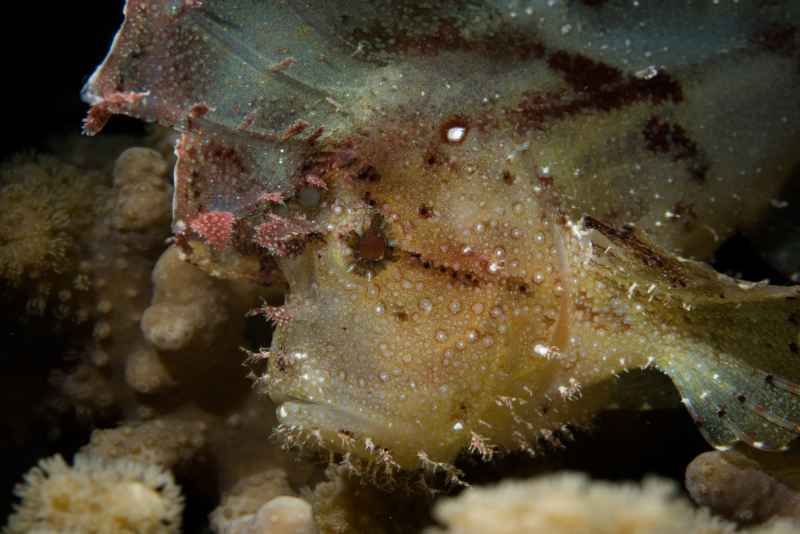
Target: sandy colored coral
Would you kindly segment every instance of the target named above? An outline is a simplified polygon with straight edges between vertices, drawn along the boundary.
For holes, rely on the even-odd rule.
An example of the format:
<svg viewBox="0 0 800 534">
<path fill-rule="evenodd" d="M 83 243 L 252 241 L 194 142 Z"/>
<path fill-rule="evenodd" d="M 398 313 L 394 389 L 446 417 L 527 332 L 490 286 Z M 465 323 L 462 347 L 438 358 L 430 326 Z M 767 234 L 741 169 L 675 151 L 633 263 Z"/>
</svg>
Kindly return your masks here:
<svg viewBox="0 0 800 534">
<path fill-rule="evenodd" d="M 80 266 L 88 281 L 87 301 L 90 309 L 87 317 L 93 321 L 92 338 L 85 348 L 83 360 L 71 370 L 58 373 L 54 380 L 61 386 L 65 401 L 87 415 L 102 413 L 111 406 L 120 412 L 137 416 L 143 399 L 135 395 L 153 396 L 183 385 L 199 395 L 214 373 L 204 374 L 211 368 L 221 365 L 244 378 L 238 365 L 246 311 L 259 304 L 260 291 L 250 284 L 215 280 L 199 269 L 183 261 L 174 246 L 163 252 L 169 232 L 171 189 L 167 181 L 168 165 L 159 153 L 147 148 L 129 148 L 119 156 L 114 165 L 113 188 L 103 208 L 92 219 L 90 231 L 85 235 Z M 225 358 L 237 358 L 229 364 Z"/>
<path fill-rule="evenodd" d="M 223 496 L 221 504 L 210 516 L 211 528 L 218 534 L 316 534 L 317 530 L 310 504 L 305 500 L 295 497 L 284 470 L 272 468 L 251 475 L 240 480 Z"/>
<path fill-rule="evenodd" d="M 83 236 L 93 223 L 95 215 L 103 209 L 108 190 L 103 175 L 95 171 L 87 171 L 48 156 L 18 156 L 0 170 L 0 277 L 15 286 L 24 285 L 28 291 L 28 312 L 42 314 L 49 310 L 61 317 L 83 318 L 75 308 L 81 306 L 75 302 L 88 289 L 86 277 L 81 268 L 80 260 L 84 247 Z"/>
<path fill-rule="evenodd" d="M 170 468 L 190 460 L 206 442 L 207 424 L 199 420 L 192 420 L 192 414 L 176 414 L 143 422 L 133 422 L 111 429 L 97 430 L 93 432 L 89 443 L 82 449 L 83 453 L 106 459 L 125 459 Z"/>
<path fill-rule="evenodd" d="M 202 271 L 181 259 L 179 250 L 173 246 L 165 252 L 157 263 L 152 275 L 155 293 L 152 302 L 142 317 L 142 329 L 145 336 L 157 349 L 172 352 L 199 346 L 206 349 L 215 340 L 234 315 L 228 308 L 230 297 L 226 284 L 218 282 Z M 240 317 L 246 309 L 241 310 Z"/>
<path fill-rule="evenodd" d="M 144 148 L 132 148 L 123 152 L 114 164 L 112 189 L 102 199 L 102 207 L 89 213 L 90 219 L 87 230 L 80 238 L 79 273 L 86 281 L 86 319 L 92 323 L 92 338 L 85 344 L 83 360 L 73 370 L 58 374 L 55 379 L 60 385 L 66 401 L 88 415 L 103 413 L 108 406 L 106 391 L 113 391 L 115 408 L 127 411 L 135 407 L 131 392 L 119 386 L 127 379 L 132 390 L 138 393 L 154 393 L 174 384 L 170 374 L 153 355 L 142 335 L 138 322 L 150 299 L 150 273 L 169 233 L 169 206 L 171 190 L 166 178 L 167 165 L 158 153 Z M 120 203 L 131 203 L 142 208 L 141 216 L 128 212 L 125 224 L 119 224 Z M 103 399 L 91 398 L 103 394 Z"/>
<path fill-rule="evenodd" d="M 800 520 L 800 493 L 769 473 L 766 467 L 736 451 L 710 451 L 702 454 L 692 461 L 686 472 L 686 485 L 692 497 L 698 504 L 708 507 L 717 514 L 740 523 L 760 523 L 774 517 L 786 517 Z M 795 464 L 794 468 L 797 472 L 797 455 L 794 455 Z"/>
<path fill-rule="evenodd" d="M 314 522 L 311 505 L 307 502 L 296 497 L 282 496 L 271 500 L 259 509 L 253 521 L 253 525 L 249 534 L 317 534 L 318 531 Z"/>
<path fill-rule="evenodd" d="M 58 400 L 68 403 L 80 416 L 88 416 L 109 411 L 119 400 L 119 392 L 115 390 L 114 385 L 104 373 L 95 366 L 85 363 L 80 363 L 68 373 L 58 372 L 53 373 L 51 380 L 59 389 L 62 397 Z"/>
<path fill-rule="evenodd" d="M 183 501 L 180 490 L 169 472 L 157 467 L 124 459 L 111 461 L 106 461 L 89 456 L 77 455 L 71 467 L 59 455 L 41 461 L 26 474 L 25 483 L 17 486 L 15 493 L 21 500 L 7 526 L 8 534 L 72 532 L 84 534 L 172 534 L 180 532 Z"/>
<path fill-rule="evenodd" d="M 696 510 L 685 500 L 678 497 L 674 483 L 650 478 L 641 484 L 615 484 L 590 480 L 582 474 L 565 473 L 548 477 L 522 481 L 506 481 L 492 487 L 475 487 L 467 490 L 457 498 L 442 500 L 435 508 L 434 516 L 447 527 L 427 529 L 426 534 L 516 534 L 522 532 L 529 534 L 547 533 L 626 534 L 730 534 L 737 530 L 735 524 L 714 518 L 705 510 Z M 748 531 L 763 534 L 769 533 L 798 532 L 800 524 L 783 522 Z"/>
<path fill-rule="evenodd" d="M 125 363 L 125 381 L 132 389 L 139 393 L 146 394 L 154 393 L 174 385 L 174 381 L 171 376 L 168 369 L 164 365 L 156 351 L 149 347 L 142 347 L 130 354 Z"/>
<path fill-rule="evenodd" d="M 264 471 L 255 473 L 239 480 L 234 485 L 223 497 L 219 506 L 210 516 L 211 524 L 217 533 L 227 533 L 234 529 L 235 524 L 251 521 L 262 505 L 274 498 L 280 496 L 291 496 L 295 493 L 289 485 L 286 472 L 280 469 L 268 469 Z"/>
<path fill-rule="evenodd" d="M 317 484 L 313 489 L 304 492 L 304 496 L 312 505 L 316 522 L 321 534 L 359 534 L 363 533 L 380 534 L 418 532 L 428 519 L 429 497 L 422 487 L 411 489 L 391 491 L 380 489 L 369 483 L 352 471 L 352 467 L 344 465 L 330 465 L 325 472 L 327 479 Z"/>
<path fill-rule="evenodd" d="M 79 192 L 84 181 L 104 192 L 94 199 L 96 209 L 80 209 L 83 232 L 69 233 L 75 251 L 63 268 L 80 274 L 86 327 L 69 338 L 71 358 L 50 376 L 56 390 L 49 405 L 60 411 L 76 411 L 84 421 L 99 421 L 109 428 L 96 429 L 79 456 L 111 462 L 139 462 L 175 470 L 177 475 L 210 493 L 220 492 L 219 515 L 225 509 L 257 532 L 280 525 L 292 529 L 298 524 L 312 525 L 309 505 L 295 500 L 271 502 L 276 497 L 293 497 L 295 489 L 306 485 L 316 468 L 311 464 L 290 465 L 289 456 L 268 440 L 275 421 L 273 404 L 252 390 L 243 367 L 246 313 L 260 305 L 269 292 L 248 283 L 216 279 L 184 260 L 176 247 L 168 247 L 170 204 L 167 163 L 157 152 L 143 148 L 125 149 L 112 166 L 114 153 L 88 155 L 96 170 L 75 174 Z M 44 163 L 55 168 L 55 160 L 39 158 L 17 168 L 25 177 L 39 174 L 54 187 Z M 41 206 L 46 209 L 54 200 L 45 194 Z M 28 190 L 29 195 L 42 193 L 46 187 Z M 84 193 L 83 202 L 93 197 Z"/>
<path fill-rule="evenodd" d="M 168 169 L 167 163 L 157 151 L 147 148 L 130 148 L 121 154 L 115 163 L 114 176 L 114 186 L 118 190 L 113 213 L 113 223 L 115 228 L 124 231 L 138 231 L 161 224 L 168 224 L 170 219 L 171 187 L 165 179 Z"/>
</svg>

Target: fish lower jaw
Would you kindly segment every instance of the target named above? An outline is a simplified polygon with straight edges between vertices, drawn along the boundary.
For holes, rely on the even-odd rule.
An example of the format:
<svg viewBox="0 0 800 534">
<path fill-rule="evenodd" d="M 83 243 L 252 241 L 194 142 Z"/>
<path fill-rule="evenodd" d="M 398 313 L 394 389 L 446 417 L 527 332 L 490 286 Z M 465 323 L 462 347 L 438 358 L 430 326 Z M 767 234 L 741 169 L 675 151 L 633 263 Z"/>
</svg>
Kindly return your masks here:
<svg viewBox="0 0 800 534">
<path fill-rule="evenodd" d="M 380 435 L 379 425 L 366 416 L 339 408 L 332 405 L 305 400 L 291 399 L 279 404 L 276 410 L 276 415 L 281 426 L 300 429 L 317 437 L 319 441 L 318 445 L 323 448 L 345 453 L 350 451 L 357 441 L 370 441 L 374 443 L 375 438 L 368 437 Z"/>
<path fill-rule="evenodd" d="M 420 453 L 424 450 L 423 456 L 437 457 L 454 455 L 439 450 L 435 447 L 426 447 L 411 437 L 422 437 L 418 431 L 396 422 L 389 424 L 383 424 L 375 417 L 343 409 L 332 405 L 303 400 L 291 399 L 280 403 L 276 409 L 279 426 L 278 436 L 283 435 L 288 446 L 310 447 L 342 454 L 350 461 L 363 461 L 386 466 L 390 471 L 413 470 L 423 467 L 420 460 Z"/>
</svg>

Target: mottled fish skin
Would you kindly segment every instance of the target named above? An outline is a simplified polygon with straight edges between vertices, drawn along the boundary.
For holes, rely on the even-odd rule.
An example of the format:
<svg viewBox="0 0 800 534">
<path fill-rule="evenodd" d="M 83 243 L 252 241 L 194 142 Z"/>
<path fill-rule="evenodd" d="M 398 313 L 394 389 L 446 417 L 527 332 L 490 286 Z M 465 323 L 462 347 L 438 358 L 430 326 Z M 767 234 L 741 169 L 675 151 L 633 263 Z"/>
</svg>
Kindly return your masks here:
<svg viewBox="0 0 800 534">
<path fill-rule="evenodd" d="M 627 2 L 529 2 L 509 7 L 486 2 L 276 2 L 128 0 L 125 23 L 110 54 L 83 90 L 93 107 L 85 127 L 97 132 L 111 113 L 123 113 L 172 126 L 179 131 L 174 231 L 189 258 L 223 276 L 267 279 L 276 268 L 291 286 L 285 307 L 264 312 L 277 326 L 262 385 L 276 403 L 286 437 L 307 439 L 386 469 L 444 466 L 465 448 L 489 458 L 496 449 L 534 448 L 566 425 L 582 425 L 608 404 L 607 380 L 626 369 L 655 367 L 669 374 L 708 441 L 721 448 L 739 440 L 761 449 L 783 449 L 799 432 L 798 288 L 748 287 L 678 255 L 707 259 L 720 240 L 755 223 L 798 164 L 797 142 L 800 132 L 798 4 L 791 2 L 627 7 Z"/>
</svg>

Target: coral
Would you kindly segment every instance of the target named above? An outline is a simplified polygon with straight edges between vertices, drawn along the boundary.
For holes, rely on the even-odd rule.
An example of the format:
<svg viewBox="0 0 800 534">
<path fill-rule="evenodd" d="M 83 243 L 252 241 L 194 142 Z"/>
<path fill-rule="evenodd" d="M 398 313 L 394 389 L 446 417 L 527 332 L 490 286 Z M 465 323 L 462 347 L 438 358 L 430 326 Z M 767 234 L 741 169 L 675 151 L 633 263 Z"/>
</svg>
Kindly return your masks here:
<svg viewBox="0 0 800 534">
<path fill-rule="evenodd" d="M 75 410 L 78 415 L 90 417 L 95 414 L 106 414 L 120 401 L 119 392 L 111 380 L 97 366 L 87 363 L 80 363 L 68 372 L 57 371 L 52 374 L 51 381 L 59 390 L 61 395 L 60 401 L 65 402 Z"/>
<path fill-rule="evenodd" d="M 528 534 L 546 533 L 629 534 L 731 534 L 737 530 L 735 524 L 713 518 L 706 510 L 694 510 L 688 502 L 678 497 L 674 484 L 663 480 L 653 479 L 645 480 L 643 484 L 615 484 L 590 480 L 584 475 L 573 473 L 562 474 L 525 481 L 506 481 L 494 487 L 470 488 L 457 498 L 444 500 L 436 505 L 434 513 L 437 519 L 446 525 L 445 529 L 434 528 L 426 530 L 426 534 L 472 534 L 485 533 L 500 534 L 524 532 Z M 800 523 L 779 522 L 746 532 L 756 534 L 798 532 Z"/>
<path fill-rule="evenodd" d="M 153 393 L 173 384 L 170 374 L 153 355 L 141 333 L 138 322 L 149 302 L 150 292 L 150 273 L 169 233 L 169 206 L 172 192 L 166 178 L 167 165 L 157 152 L 144 148 L 132 148 L 122 152 L 113 165 L 113 187 L 102 199 L 103 207 L 91 213 L 86 232 L 80 236 L 79 269 L 86 281 L 86 291 L 83 300 L 87 310 L 85 317 L 92 326 L 92 337 L 84 343 L 82 360 L 71 370 L 61 371 L 54 376 L 54 381 L 59 384 L 68 403 L 87 415 L 109 413 L 109 392 L 113 392 L 113 409 L 133 410 L 134 398 L 120 384 L 127 380 L 133 390 L 142 393 Z"/>
<path fill-rule="evenodd" d="M 79 362 L 71 368 L 54 374 L 53 380 L 64 394 L 58 405 L 68 405 L 87 415 L 119 412 L 134 415 L 159 394 L 179 387 L 203 389 L 198 377 L 216 366 L 226 365 L 229 373 L 239 372 L 238 366 L 224 363 L 231 354 L 239 354 L 246 312 L 259 304 L 263 291 L 245 282 L 215 280 L 199 269 L 183 261 L 177 247 L 163 248 L 169 232 L 171 189 L 167 181 L 168 165 L 158 153 L 148 148 L 131 148 L 123 152 L 113 164 L 113 188 L 105 199 L 106 207 L 94 214 L 83 240 L 80 266 L 88 281 L 84 301 L 89 310 L 86 317 L 92 323 L 92 336 L 81 350 L 83 354 Z"/>
<path fill-rule="evenodd" d="M 146 421 L 127 423 L 112 429 L 98 429 L 93 432 L 89 443 L 80 451 L 84 454 L 111 460 L 125 459 L 141 463 L 161 466 L 166 469 L 171 469 L 178 465 L 188 463 L 206 443 L 207 424 L 200 420 L 195 419 L 199 414 L 186 413 L 171 415 Z"/>
<path fill-rule="evenodd" d="M 34 532 L 79 532 L 83 534 L 115 534 L 119 533 L 172 534 L 180 532 L 183 501 L 180 490 L 170 473 L 158 467 L 123 459 L 111 461 L 98 459 L 91 456 L 77 455 L 70 467 L 59 454 L 43 460 L 26 474 L 25 483 L 17 486 L 15 493 L 22 500 L 10 518 L 7 528 L 8 534 L 28 534 Z"/>
<path fill-rule="evenodd" d="M 0 277 L 13 286 L 25 285 L 29 296 L 27 307 L 29 312 L 41 315 L 47 311 L 53 311 L 60 317 L 72 316 L 77 319 L 85 319 L 86 311 L 73 309 L 76 301 L 88 289 L 86 278 L 80 259 L 85 247 L 83 237 L 103 208 L 109 190 L 101 173 L 83 170 L 52 157 L 42 156 L 19 156 L 2 167 L 0 181 Z"/>
<path fill-rule="evenodd" d="M 168 165 L 158 152 L 148 148 L 131 148 L 122 153 L 116 161 L 114 172 L 115 201 L 113 209 L 112 223 L 115 228 L 122 231 L 140 231 L 148 228 L 163 227 L 170 223 L 171 187 L 164 179 L 168 170 Z"/>
<path fill-rule="evenodd" d="M 205 351 L 237 324 L 241 325 L 245 313 L 257 303 L 257 299 L 245 293 L 238 294 L 230 289 L 237 285 L 215 280 L 202 271 L 181 259 L 181 254 L 175 246 L 166 250 L 157 263 L 152 274 L 154 292 L 150 306 L 144 311 L 141 321 L 142 332 L 147 340 L 157 349 L 166 353 L 188 352 L 200 350 Z"/>
<path fill-rule="evenodd" d="M 295 497 L 282 496 L 274 498 L 259 509 L 253 521 L 253 525 L 247 534 L 314 534 L 318 533 L 312 514 L 311 506 L 305 501 Z"/>
<path fill-rule="evenodd" d="M 709 508 L 716 514 L 742 524 L 759 523 L 775 517 L 786 517 L 800 520 L 800 493 L 776 477 L 774 470 L 736 451 L 712 451 L 701 454 L 690 463 L 686 471 L 686 486 L 692 497 L 698 504 Z M 791 467 L 796 473 L 799 465 L 795 453 Z"/>
<path fill-rule="evenodd" d="M 311 505 L 303 499 L 289 496 L 278 496 L 268 501 L 262 505 L 252 514 L 237 517 L 231 520 L 220 521 L 218 517 L 212 516 L 212 526 L 217 534 L 318 534 L 312 513 Z"/>
<path fill-rule="evenodd" d="M 252 528 L 297 516 L 297 501 L 280 501 L 256 515 L 273 497 L 295 495 L 288 482 L 296 488 L 308 483 L 315 466 L 293 466 L 290 474 L 271 479 L 269 473 L 288 473 L 289 455 L 267 440 L 275 423 L 274 406 L 250 388 L 243 369 L 246 313 L 258 307 L 268 307 L 281 293 L 245 282 L 216 279 L 184 260 L 178 247 L 164 245 L 168 234 L 171 191 L 167 180 L 168 166 L 159 154 L 147 148 L 135 148 L 123 151 L 112 166 L 94 154 L 89 159 L 98 166 L 95 171 L 81 171 L 96 184 L 111 183 L 96 200 L 95 210 L 83 210 L 83 232 L 68 237 L 74 240 L 76 253 L 67 267 L 78 270 L 86 283 L 82 298 L 86 329 L 72 331 L 68 338 L 69 356 L 50 373 L 54 389 L 48 405 L 60 411 L 76 411 L 86 421 L 103 422 L 104 428 L 96 429 L 79 456 L 107 462 L 137 462 L 174 470 L 178 476 L 212 495 L 219 491 L 221 508 L 240 509 L 245 501 Z M 247 495 L 247 488 L 261 480 L 263 492 Z M 53 421 L 52 433 L 58 434 L 58 421 Z M 301 519 L 311 515 L 300 510 Z"/>
<path fill-rule="evenodd" d="M 247 476 L 237 481 L 223 496 L 219 505 L 210 516 L 211 526 L 219 534 L 225 534 L 235 531 L 238 525 L 251 524 L 262 505 L 279 496 L 293 496 L 294 492 L 289 485 L 285 470 L 273 468 Z"/>
<path fill-rule="evenodd" d="M 155 350 L 149 347 L 143 347 L 131 352 L 125 362 L 125 381 L 130 388 L 139 393 L 146 394 L 153 394 L 171 387 L 175 385 L 175 381 Z"/>
<path fill-rule="evenodd" d="M 220 505 L 210 516 L 211 526 L 217 534 L 316 534 L 317 530 L 312 513 L 311 505 L 304 500 L 294 496 L 294 492 L 289 485 L 286 473 L 283 469 L 271 468 L 240 479 L 223 497 Z"/>
<path fill-rule="evenodd" d="M 318 483 L 312 490 L 305 490 L 303 495 L 312 505 L 315 519 L 319 529 L 324 534 L 358 534 L 367 532 L 375 534 L 418 532 L 428 517 L 429 500 L 421 487 L 410 492 L 396 491 L 390 493 L 385 489 L 380 489 L 368 483 L 344 465 L 330 465 L 325 472 L 327 480 Z"/>
</svg>

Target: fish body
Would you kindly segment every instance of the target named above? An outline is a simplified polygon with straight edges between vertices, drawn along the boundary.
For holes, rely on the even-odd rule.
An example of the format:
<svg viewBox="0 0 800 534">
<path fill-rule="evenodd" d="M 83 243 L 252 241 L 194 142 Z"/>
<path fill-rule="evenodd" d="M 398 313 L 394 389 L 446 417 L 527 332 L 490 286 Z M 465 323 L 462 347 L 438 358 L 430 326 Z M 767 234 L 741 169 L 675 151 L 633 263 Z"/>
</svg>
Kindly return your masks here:
<svg viewBox="0 0 800 534">
<path fill-rule="evenodd" d="M 290 285 L 285 306 L 263 312 L 277 326 L 261 384 L 277 404 L 283 433 L 390 470 L 446 466 L 465 448 L 488 458 L 498 449 L 532 448 L 608 406 L 608 381 L 629 369 L 656 368 L 670 376 L 708 441 L 719 448 L 741 440 L 757 448 L 781 450 L 800 432 L 798 289 L 738 283 L 687 257 L 706 260 L 724 237 L 756 223 L 797 167 L 800 118 L 797 7 L 790 2 L 629 7 L 624 2 L 532 2 L 510 7 L 486 2 L 252 2 L 128 0 L 125 23 L 108 57 L 88 83 L 83 95 L 93 106 L 85 127 L 93 133 L 115 112 L 162 122 L 179 130 L 174 230 L 187 255 L 219 275 L 263 279 L 275 268 Z"/>
</svg>

